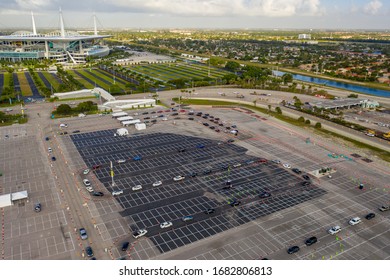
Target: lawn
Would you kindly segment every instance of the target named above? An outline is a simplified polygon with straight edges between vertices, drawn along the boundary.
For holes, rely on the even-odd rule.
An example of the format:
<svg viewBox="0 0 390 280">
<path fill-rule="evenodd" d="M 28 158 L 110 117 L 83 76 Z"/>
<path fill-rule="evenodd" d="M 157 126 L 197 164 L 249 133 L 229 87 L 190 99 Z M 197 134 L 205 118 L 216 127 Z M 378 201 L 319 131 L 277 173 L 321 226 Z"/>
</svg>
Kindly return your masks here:
<svg viewBox="0 0 390 280">
<path fill-rule="evenodd" d="M 195 64 L 175 63 L 168 63 L 164 64 L 157 64 L 141 65 L 129 67 L 129 69 L 136 72 L 150 77 L 162 81 L 167 82 L 174 79 L 203 79 L 208 77 L 209 67 L 204 65 Z M 215 79 L 220 78 L 229 73 L 225 71 L 210 67 L 210 78 Z"/>
<path fill-rule="evenodd" d="M 95 86 L 93 81 L 89 81 L 82 77 L 81 77 L 73 71 L 67 71 L 77 80 L 87 89 L 93 89 Z"/>
<path fill-rule="evenodd" d="M 60 83 L 48 72 L 42 72 L 42 73 L 44 76 L 49 82 L 55 90 L 59 90 L 58 89 L 60 85 Z"/>
<path fill-rule="evenodd" d="M 9 73 L 4 73 L 4 83 L 3 87 L 8 87 L 10 79 L 11 79 L 11 74 Z"/>
<path fill-rule="evenodd" d="M 20 86 L 20 89 L 23 96 L 32 96 L 33 94 L 29 84 L 25 76 L 24 72 L 19 72 L 21 73 L 17 73 L 18 78 Z"/>
</svg>

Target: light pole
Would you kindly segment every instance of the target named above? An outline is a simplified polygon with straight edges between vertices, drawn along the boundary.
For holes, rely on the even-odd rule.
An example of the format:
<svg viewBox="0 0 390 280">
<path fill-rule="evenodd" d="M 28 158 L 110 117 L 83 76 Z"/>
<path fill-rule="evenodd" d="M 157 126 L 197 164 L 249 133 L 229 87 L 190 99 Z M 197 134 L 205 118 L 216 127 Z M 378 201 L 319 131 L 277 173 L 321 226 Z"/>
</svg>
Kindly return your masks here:
<svg viewBox="0 0 390 280">
<path fill-rule="evenodd" d="M 117 185 L 115 183 L 114 181 L 114 177 L 113 164 L 111 160 L 110 163 L 110 170 L 112 182 L 111 186 L 113 187 Z"/>
</svg>

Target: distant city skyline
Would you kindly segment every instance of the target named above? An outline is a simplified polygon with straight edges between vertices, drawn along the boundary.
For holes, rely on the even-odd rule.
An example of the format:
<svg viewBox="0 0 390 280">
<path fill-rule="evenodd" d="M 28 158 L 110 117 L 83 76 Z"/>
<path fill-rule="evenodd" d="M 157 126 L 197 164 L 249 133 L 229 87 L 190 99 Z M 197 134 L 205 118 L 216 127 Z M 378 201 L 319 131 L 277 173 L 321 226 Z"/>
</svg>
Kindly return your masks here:
<svg viewBox="0 0 390 280">
<path fill-rule="evenodd" d="M 180 28 L 259 29 L 336 29 L 375 29 L 390 30 L 390 0 L 351 0 L 347 1 L 327 0 L 142 0 L 85 0 L 81 1 L 71 0 L 1 0 L 0 5 L 0 29 L 18 28 L 31 29 L 31 22 L 30 11 L 34 12 L 37 29 L 42 28 L 59 28 L 58 11 L 60 6 L 63 11 L 66 28 L 93 28 L 92 16 L 95 12 L 99 20 L 98 29 L 111 28 L 162 28 Z"/>
</svg>

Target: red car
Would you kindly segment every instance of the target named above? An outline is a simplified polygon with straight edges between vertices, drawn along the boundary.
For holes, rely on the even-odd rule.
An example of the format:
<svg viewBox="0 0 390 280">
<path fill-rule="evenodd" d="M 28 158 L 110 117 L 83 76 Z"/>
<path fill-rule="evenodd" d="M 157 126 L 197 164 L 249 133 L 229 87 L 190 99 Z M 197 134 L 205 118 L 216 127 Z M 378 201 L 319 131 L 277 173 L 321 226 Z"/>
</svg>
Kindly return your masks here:
<svg viewBox="0 0 390 280">
<path fill-rule="evenodd" d="M 179 112 L 183 113 L 187 111 L 185 110 L 181 109 L 183 110 L 179 110 Z"/>
</svg>

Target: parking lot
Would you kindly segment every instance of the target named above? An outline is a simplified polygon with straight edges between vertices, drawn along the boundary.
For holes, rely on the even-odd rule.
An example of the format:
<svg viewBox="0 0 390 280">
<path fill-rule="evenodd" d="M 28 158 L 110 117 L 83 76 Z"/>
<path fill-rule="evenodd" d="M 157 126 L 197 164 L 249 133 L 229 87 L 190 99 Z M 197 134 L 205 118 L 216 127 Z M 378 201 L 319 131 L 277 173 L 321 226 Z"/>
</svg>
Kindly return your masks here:
<svg viewBox="0 0 390 280">
<path fill-rule="evenodd" d="M 91 116 L 67 119 L 68 129 L 58 128 L 65 120 L 57 120 L 44 132 L 35 132 L 35 127 L 28 125 L 0 129 L 2 162 L 0 168 L 6 176 L 1 177 L 0 194 L 27 188 L 31 197 L 30 202 L 4 209 L 5 239 L 2 244 L 6 259 L 59 259 L 64 258 L 81 259 L 85 244 L 78 240 L 77 227 L 86 226 L 90 238 L 87 244 L 92 245 L 99 259 L 260 259 L 266 257 L 272 259 L 390 259 L 389 212 L 378 212 L 377 207 L 390 201 L 390 189 L 388 185 L 388 167 L 377 160 L 366 162 L 344 146 L 301 129 L 292 129 L 276 120 L 241 109 L 217 109 L 193 108 L 219 117 L 223 126 L 216 125 L 213 120 L 181 113 L 171 116 L 172 112 L 164 112 L 167 122 L 158 117 L 155 124 L 149 122 L 146 131 L 137 131 L 132 127 L 128 127 L 130 135 L 125 137 L 113 136 L 120 123 L 109 116 Z M 310 176 L 310 184 L 303 184 L 302 175 L 323 167 L 333 167 L 332 178 Z M 85 177 L 89 179 L 95 191 L 103 191 L 104 197 L 94 197 L 85 190 L 82 181 Z M 37 215 L 30 208 L 38 199 L 45 209 Z M 341 225 L 342 231 L 335 236 L 329 235 L 326 230 L 335 225 Z M 137 229 L 148 229 L 146 236 L 135 240 L 132 235 Z M 303 243 L 309 236 L 316 236 L 319 242 L 309 247 Z M 362 217 L 362 223 L 353 227 L 347 221 L 356 216 Z M 295 244 L 302 249 L 296 254 L 288 255 L 286 250 Z M 58 161 L 52 163 L 46 149 L 51 146 Z M 297 174 L 282 166 L 286 163 L 301 170 L 303 174 Z M 239 132 L 236 137 L 224 128 L 236 125 Z M 119 250 L 123 240 L 131 244 L 126 252 Z M 43 140 L 50 128 L 54 136 L 47 143 Z M 370 212 L 376 213 L 375 219 L 369 221 L 363 218 Z M 113 162 L 114 187 L 110 175 L 110 162 Z M 169 228 L 160 228 L 161 222 L 173 222 Z M 123 194 L 116 196 L 110 195 L 113 190 L 123 190 Z M 83 176 L 83 169 L 100 166 Z M 71 191 L 71 197 L 64 197 L 61 190 Z M 172 179 L 177 175 L 186 177 L 179 182 Z M 193 216 L 191 221 L 182 221 L 184 216 Z M 205 214 L 206 209 L 214 209 L 215 213 Z M 135 191 L 131 189 L 140 184 L 142 189 Z M 361 183 L 365 184 L 362 191 L 356 187 Z M 163 182 L 160 186 L 152 186 L 157 181 Z M 68 179 L 59 183 L 56 177 Z M 153 115 L 142 115 L 141 110 L 139 119 Z M 226 181 L 231 181 L 232 186 L 227 188 Z M 261 197 L 265 192 L 272 196 Z M 229 204 L 240 202 L 234 207 Z M 34 142 L 36 149 L 30 147 Z"/>
<path fill-rule="evenodd" d="M 215 140 L 181 134 L 155 132 L 137 133 L 129 137 L 114 137 L 114 129 L 74 135 L 70 136 L 87 166 L 100 166 L 94 171 L 94 175 L 102 183 L 108 192 L 120 189 L 125 193 L 115 198 L 123 209 L 120 215 L 129 218 L 129 227 L 133 232 L 139 229 L 147 229 L 149 238 L 161 254 L 253 221 L 259 218 L 321 196 L 326 192 L 313 184 L 302 186 L 303 178 L 287 171 L 279 165 L 271 162 L 259 162 L 259 158 L 247 155 L 247 149 L 226 141 L 226 137 L 219 140 Z M 160 229 L 159 225 L 165 221 L 173 222 L 173 226 L 168 229 Z M 113 166 L 115 186 L 112 187 L 110 173 L 110 160 Z M 185 176 L 184 181 L 174 182 L 172 178 L 178 175 Z M 258 197 L 261 192 L 272 193 L 271 197 L 265 198 Z M 229 202 L 237 199 L 241 204 L 237 207 L 232 207 Z M 194 219 L 190 222 L 183 222 L 181 218 L 190 215 Z M 234 186 L 228 189 L 224 187 L 227 180 L 231 181 Z M 204 211 L 211 208 L 217 210 L 212 214 L 205 214 Z M 135 191 L 131 188 L 140 184 L 143 190 Z M 151 185 L 158 180 L 163 184 L 157 187 Z M 140 156 L 143 160 L 133 161 L 134 156 Z M 126 162 L 118 164 L 120 158 Z M 191 177 L 192 171 L 198 175 Z"/>
</svg>

